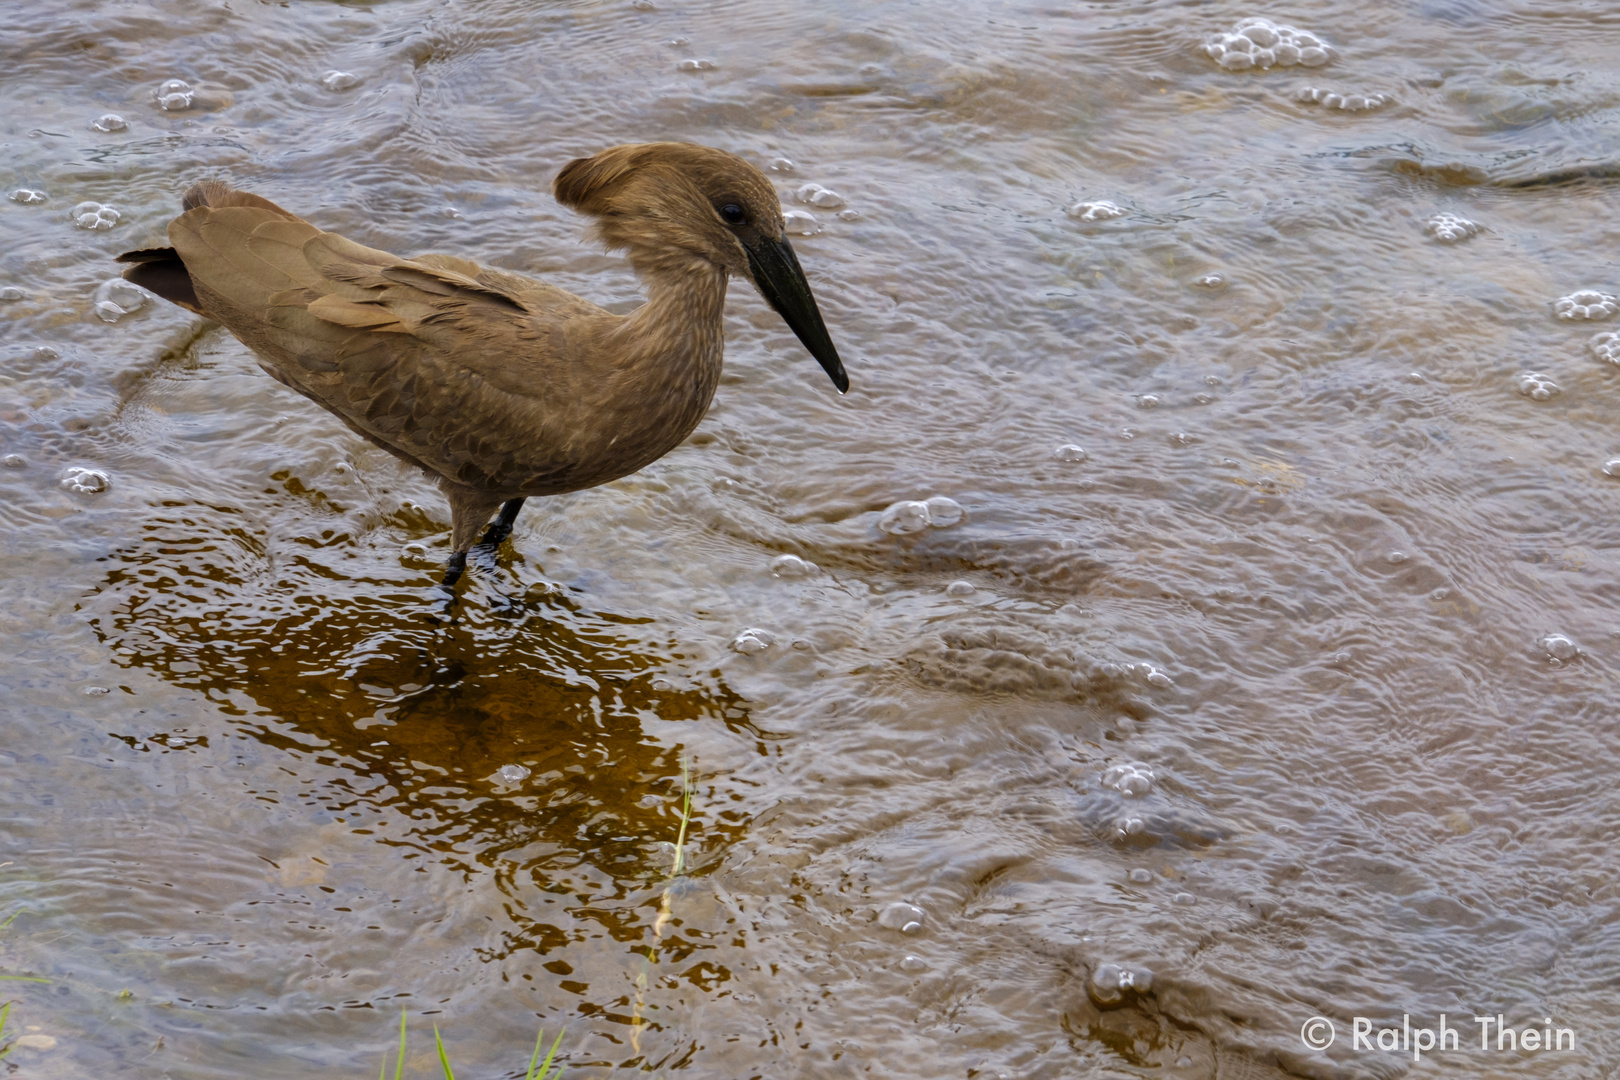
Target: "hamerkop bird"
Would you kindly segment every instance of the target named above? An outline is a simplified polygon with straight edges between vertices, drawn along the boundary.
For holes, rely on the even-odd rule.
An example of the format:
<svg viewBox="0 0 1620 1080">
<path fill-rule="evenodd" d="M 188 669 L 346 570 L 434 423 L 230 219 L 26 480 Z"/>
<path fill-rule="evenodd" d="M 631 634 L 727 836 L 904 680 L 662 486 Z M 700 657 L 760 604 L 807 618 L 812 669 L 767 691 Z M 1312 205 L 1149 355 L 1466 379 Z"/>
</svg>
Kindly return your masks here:
<svg viewBox="0 0 1620 1080">
<path fill-rule="evenodd" d="M 849 382 L 785 231 L 778 198 L 768 178 L 741 158 L 717 149 L 667 142 L 618 146 L 565 165 L 552 184 L 558 202 L 596 218 L 595 231 L 609 249 L 623 249 L 647 288 L 648 301 L 628 315 L 616 315 L 555 286 L 448 255 L 396 256 L 324 231 L 259 196 L 208 180 L 191 186 L 167 232 L 173 246 L 119 255 L 126 278 L 189 310 L 220 322 L 252 350 L 267 373 L 330 411 L 362 437 L 430 473 L 451 503 L 452 552 L 444 583 L 457 581 L 479 529 L 500 509 L 480 543 L 494 545 L 507 538 L 525 498 L 585 489 L 636 472 L 682 443 L 706 413 L 722 373 L 722 310 L 730 275 L 749 278 L 844 393 Z"/>
</svg>

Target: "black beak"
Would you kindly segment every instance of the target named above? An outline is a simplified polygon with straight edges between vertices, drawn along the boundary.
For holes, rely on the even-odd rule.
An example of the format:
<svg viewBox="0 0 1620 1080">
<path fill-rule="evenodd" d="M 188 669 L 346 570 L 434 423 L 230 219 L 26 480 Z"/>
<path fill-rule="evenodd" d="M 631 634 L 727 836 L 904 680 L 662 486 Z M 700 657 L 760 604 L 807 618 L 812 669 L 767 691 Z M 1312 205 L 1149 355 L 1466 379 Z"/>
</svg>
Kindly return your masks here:
<svg viewBox="0 0 1620 1080">
<path fill-rule="evenodd" d="M 744 245 L 755 284 L 762 296 L 779 314 L 811 354 L 818 360 L 840 393 L 848 392 L 849 380 L 825 326 L 804 274 L 790 244 L 785 237 L 779 240 L 763 238 L 755 245 Z"/>
</svg>

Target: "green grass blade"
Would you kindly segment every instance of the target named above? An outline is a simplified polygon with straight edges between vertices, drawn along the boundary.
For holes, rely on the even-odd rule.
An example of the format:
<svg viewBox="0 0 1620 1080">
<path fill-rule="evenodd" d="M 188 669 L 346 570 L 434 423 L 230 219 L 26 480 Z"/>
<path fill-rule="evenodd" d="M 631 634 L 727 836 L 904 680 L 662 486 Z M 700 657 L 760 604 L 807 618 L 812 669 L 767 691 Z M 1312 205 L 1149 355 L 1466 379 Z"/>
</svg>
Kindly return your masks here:
<svg viewBox="0 0 1620 1080">
<path fill-rule="evenodd" d="M 402 1006 L 398 1054 L 398 1061 L 394 1080 L 401 1080 L 403 1073 L 403 1067 L 406 1055 L 406 1011 Z"/>
<path fill-rule="evenodd" d="M 5 1029 L 12 1003 L 7 1002 L 3 1008 L 0 1008 L 0 1038 L 4 1038 Z M 3 1058 L 10 1053 L 12 1046 L 8 1045 L 0 1050 L 0 1058 Z"/>
<path fill-rule="evenodd" d="M 47 983 L 51 981 L 48 978 L 38 977 L 31 977 L 15 975 L 0 975 L 0 980 L 26 981 L 30 982 Z"/>
<path fill-rule="evenodd" d="M 543 1028 L 538 1033 L 535 1048 L 524 1080 L 550 1080 L 554 1076 L 560 1076 L 562 1071 L 560 1064 L 555 1073 L 552 1073 L 551 1066 L 566 1029 L 559 1032 L 544 1060 L 540 1061 L 540 1053 L 543 1043 L 544 1033 Z"/>
<path fill-rule="evenodd" d="M 434 1027 L 435 1041 L 438 1055 L 446 1080 L 455 1080 L 454 1073 L 448 1060 L 446 1051 L 435 1023 Z"/>
<path fill-rule="evenodd" d="M 560 1078 L 563 1070 L 561 1064 L 557 1065 L 554 1073 L 548 1072 L 562 1040 L 565 1030 L 560 1030 L 541 1066 L 541 1070 L 539 1074 L 539 1080 L 552 1080 L 552 1078 Z"/>
</svg>

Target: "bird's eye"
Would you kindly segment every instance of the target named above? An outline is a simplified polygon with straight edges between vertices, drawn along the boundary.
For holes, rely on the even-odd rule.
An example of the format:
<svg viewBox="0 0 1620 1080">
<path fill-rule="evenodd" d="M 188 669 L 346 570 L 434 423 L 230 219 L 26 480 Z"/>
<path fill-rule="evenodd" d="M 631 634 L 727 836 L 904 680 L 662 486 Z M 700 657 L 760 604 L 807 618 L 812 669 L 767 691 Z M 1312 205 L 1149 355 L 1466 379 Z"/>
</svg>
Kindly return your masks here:
<svg viewBox="0 0 1620 1080">
<path fill-rule="evenodd" d="M 736 226 L 747 224 L 747 216 L 744 210 L 739 204 L 729 203 L 719 207 L 719 212 L 726 223 Z"/>
</svg>

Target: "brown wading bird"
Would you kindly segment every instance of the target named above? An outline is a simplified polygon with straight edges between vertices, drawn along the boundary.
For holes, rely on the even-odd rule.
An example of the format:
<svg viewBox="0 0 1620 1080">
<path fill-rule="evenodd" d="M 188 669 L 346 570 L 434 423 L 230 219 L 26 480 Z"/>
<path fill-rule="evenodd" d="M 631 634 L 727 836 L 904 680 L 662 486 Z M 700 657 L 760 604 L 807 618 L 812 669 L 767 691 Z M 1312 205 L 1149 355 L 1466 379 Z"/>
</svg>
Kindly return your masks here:
<svg viewBox="0 0 1620 1080">
<path fill-rule="evenodd" d="M 455 584 L 479 529 L 500 509 L 480 543 L 494 547 L 508 536 L 525 498 L 581 490 L 634 473 L 679 445 L 706 414 L 722 372 L 722 311 L 730 275 L 748 277 L 823 367 L 841 394 L 849 382 L 784 229 L 778 197 L 766 176 L 735 154 L 680 142 L 621 145 L 565 165 L 552 184 L 558 202 L 596 218 L 596 233 L 610 250 L 624 249 L 647 289 L 648 301 L 629 315 L 618 316 L 557 287 L 451 256 L 398 257 L 322 230 L 258 196 L 210 180 L 191 186 L 167 232 L 173 246 L 121 254 L 125 278 L 182 307 L 221 323 L 255 353 L 268 374 L 334 413 L 357 434 L 431 474 L 451 503 L 452 552 L 444 584 Z"/>
</svg>

